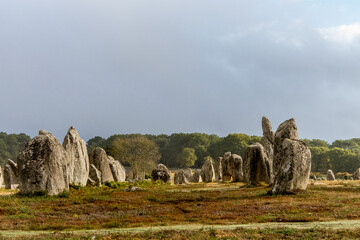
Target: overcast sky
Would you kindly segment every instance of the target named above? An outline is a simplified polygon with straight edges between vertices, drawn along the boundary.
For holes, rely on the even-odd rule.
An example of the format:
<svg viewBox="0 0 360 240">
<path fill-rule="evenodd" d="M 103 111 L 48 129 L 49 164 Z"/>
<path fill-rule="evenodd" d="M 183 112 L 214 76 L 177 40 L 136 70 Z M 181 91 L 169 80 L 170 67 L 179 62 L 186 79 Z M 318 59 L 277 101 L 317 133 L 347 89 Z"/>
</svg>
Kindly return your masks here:
<svg viewBox="0 0 360 240">
<path fill-rule="evenodd" d="M 63 0 L 59 1 L 39 0 L 2 0 L 0 4 L 0 130 L 9 133 L 25 133 L 35 137 L 39 129 L 48 130 L 62 140 L 69 127 L 73 124 L 85 141 L 94 136 L 108 137 L 113 134 L 132 133 L 170 134 L 176 132 L 195 132 L 212 133 L 222 136 L 232 133 L 245 133 L 251 135 L 261 135 L 261 117 L 266 116 L 271 120 L 274 130 L 285 120 L 294 117 L 298 126 L 300 138 L 317 138 L 329 141 L 360 137 L 360 1 L 310 0 L 142 0 L 110 0 L 104 1 L 82 0 Z"/>
</svg>

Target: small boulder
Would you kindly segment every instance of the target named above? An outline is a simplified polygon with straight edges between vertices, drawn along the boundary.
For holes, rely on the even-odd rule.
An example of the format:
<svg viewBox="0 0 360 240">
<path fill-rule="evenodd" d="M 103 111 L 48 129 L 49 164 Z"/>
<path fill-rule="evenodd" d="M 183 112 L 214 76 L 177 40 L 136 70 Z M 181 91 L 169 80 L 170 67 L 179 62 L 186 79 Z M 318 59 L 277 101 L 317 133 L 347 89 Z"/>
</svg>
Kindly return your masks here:
<svg viewBox="0 0 360 240">
<path fill-rule="evenodd" d="M 328 181 L 334 181 L 335 180 L 335 176 L 332 170 L 329 169 L 327 172 L 326 179 Z"/>
<path fill-rule="evenodd" d="M 152 175 L 152 180 L 157 181 L 157 180 L 161 180 L 163 182 L 167 183 L 171 183 L 171 173 L 168 169 L 164 164 L 159 164 L 152 170 L 151 177 Z"/>
</svg>

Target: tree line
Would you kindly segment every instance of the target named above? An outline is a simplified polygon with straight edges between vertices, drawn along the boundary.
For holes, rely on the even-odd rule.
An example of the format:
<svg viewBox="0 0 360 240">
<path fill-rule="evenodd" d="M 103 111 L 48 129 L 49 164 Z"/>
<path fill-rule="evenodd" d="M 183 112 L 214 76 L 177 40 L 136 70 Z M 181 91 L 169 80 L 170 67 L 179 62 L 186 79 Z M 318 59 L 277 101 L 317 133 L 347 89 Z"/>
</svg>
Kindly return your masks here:
<svg viewBox="0 0 360 240">
<path fill-rule="evenodd" d="M 8 159 L 16 160 L 19 153 L 25 145 L 30 139 L 31 138 L 27 135 L 23 133 L 19 134 L 8 134 L 4 132 L 0 132 L 0 166 L 4 166 L 6 163 Z"/>
<path fill-rule="evenodd" d="M 87 145 L 89 153 L 96 147 L 101 147 L 110 155 L 119 160 L 126 165 L 138 164 L 140 168 L 148 169 L 157 162 L 162 163 L 171 168 L 184 168 L 189 167 L 200 168 L 207 157 L 215 159 L 228 151 L 235 153 L 243 157 L 246 148 L 253 143 L 259 142 L 261 138 L 258 136 L 251 136 L 241 133 L 230 134 L 225 137 L 200 133 L 175 133 L 170 135 L 162 134 L 158 135 L 126 134 L 119 134 L 113 135 L 108 138 L 104 138 L 97 136 L 88 140 Z M 307 139 L 302 140 L 310 147 L 312 155 L 312 172 L 326 173 L 327 169 L 331 169 L 335 172 L 346 172 L 353 173 L 356 169 L 360 167 L 360 138 L 345 140 L 337 140 L 330 144 L 323 140 L 315 139 L 311 140 Z M 4 166 L 8 158 L 16 161 L 18 153 L 31 138 L 24 133 L 18 134 L 9 134 L 2 132 L 0 134 L 0 165 Z"/>
<path fill-rule="evenodd" d="M 162 134 L 160 135 L 142 135 L 138 134 L 120 135 L 114 135 L 106 139 L 99 137 L 94 137 L 87 142 L 88 144 L 89 151 L 96 147 L 103 147 L 108 153 L 114 157 L 118 157 L 116 149 L 124 146 L 118 146 L 117 142 L 120 138 L 123 141 L 129 141 L 134 138 L 145 138 L 155 143 L 160 154 L 159 161 L 167 166 L 172 168 L 181 167 L 201 167 L 207 157 L 215 158 L 219 156 L 223 156 L 224 152 L 230 151 L 243 156 L 245 150 L 247 146 L 256 142 L 260 141 L 260 137 L 256 136 L 251 136 L 244 134 L 230 134 L 227 136 L 222 138 L 216 135 L 211 135 L 200 133 L 176 133 L 169 135 Z"/>
</svg>

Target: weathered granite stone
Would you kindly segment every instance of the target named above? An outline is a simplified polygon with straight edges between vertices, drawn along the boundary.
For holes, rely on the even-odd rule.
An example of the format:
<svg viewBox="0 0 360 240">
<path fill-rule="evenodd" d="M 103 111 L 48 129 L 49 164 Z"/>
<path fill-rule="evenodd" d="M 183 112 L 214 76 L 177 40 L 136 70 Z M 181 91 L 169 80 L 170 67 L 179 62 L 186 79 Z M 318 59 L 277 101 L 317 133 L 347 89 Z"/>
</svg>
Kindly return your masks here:
<svg viewBox="0 0 360 240">
<path fill-rule="evenodd" d="M 108 156 L 110 162 L 109 165 L 115 182 L 124 182 L 126 178 L 126 173 L 125 169 L 121 163 L 117 160 L 115 160 L 110 156 Z"/>
<path fill-rule="evenodd" d="M 267 140 L 271 143 L 273 143 L 274 136 L 274 132 L 272 130 L 272 126 L 270 120 L 264 116 L 262 118 L 262 126 L 263 134 L 263 138 Z"/>
<path fill-rule="evenodd" d="M 192 182 L 193 178 L 193 174 L 191 169 L 190 168 L 186 168 L 188 169 L 184 170 L 184 172 L 186 179 L 190 182 Z"/>
<path fill-rule="evenodd" d="M 233 166 L 232 173 L 232 178 L 233 182 L 238 182 L 243 181 L 243 162 L 242 157 L 236 154 L 232 154 L 230 157 L 230 165 Z"/>
<path fill-rule="evenodd" d="M 20 192 L 23 194 L 27 194 L 44 193 L 50 195 L 56 195 L 69 190 L 69 158 L 67 153 L 64 148 L 56 138 L 51 133 L 41 130 L 38 136 L 35 137 L 26 144 L 24 148 L 20 153 L 18 157 L 19 183 Z"/>
<path fill-rule="evenodd" d="M 18 167 L 16 163 L 9 159 L 7 163 L 4 167 L 4 177 L 5 189 L 14 189 L 18 186 L 19 182 L 18 171 Z"/>
<path fill-rule="evenodd" d="M 281 163 L 280 159 L 281 160 L 284 153 L 284 150 L 282 145 L 285 140 L 285 139 L 298 140 L 299 140 L 298 134 L 297 131 L 297 127 L 295 123 L 295 120 L 292 118 L 282 123 L 278 128 L 274 136 L 274 151 L 273 168 L 274 176 L 276 175 L 276 171 L 281 170 L 281 169 L 278 165 L 282 164 Z"/>
<path fill-rule="evenodd" d="M 128 174 L 128 179 L 134 181 L 140 181 L 145 179 L 145 172 L 141 171 L 134 171 L 132 168 Z"/>
<path fill-rule="evenodd" d="M 199 169 L 195 170 L 192 177 L 192 181 L 193 183 L 197 183 L 202 182 L 201 174 L 201 170 L 197 170 Z"/>
<path fill-rule="evenodd" d="M 110 160 L 105 152 L 106 151 L 99 147 L 96 147 L 92 152 L 90 155 L 89 162 L 95 166 L 101 173 L 102 181 L 101 180 L 102 183 L 115 181 L 114 180 L 113 175 L 110 166 Z"/>
<path fill-rule="evenodd" d="M 92 164 L 90 164 L 89 175 L 87 183 L 87 185 L 96 186 L 101 186 L 102 179 L 101 174 L 101 172 Z"/>
<path fill-rule="evenodd" d="M 270 164 L 268 157 L 264 150 L 263 146 L 259 142 L 251 145 L 245 150 L 244 159 L 244 182 L 251 185 L 256 185 L 262 182 L 269 184 L 271 183 L 270 180 L 271 175 Z"/>
<path fill-rule="evenodd" d="M 186 177 L 185 171 L 183 170 L 179 170 L 179 171 L 175 173 L 174 178 L 174 184 L 188 184 L 189 182 L 189 181 Z"/>
<path fill-rule="evenodd" d="M 203 182 L 211 182 L 215 180 L 215 174 L 213 165 L 212 160 L 210 158 L 206 160 L 202 167 L 201 172 L 201 177 Z"/>
<path fill-rule="evenodd" d="M 168 169 L 164 164 L 158 164 L 152 171 L 151 175 L 153 180 L 155 181 L 157 180 L 161 180 L 163 182 L 167 183 L 171 183 L 171 173 Z"/>
<path fill-rule="evenodd" d="M 354 172 L 353 177 L 353 179 L 356 180 L 360 180 L 360 168 L 359 168 Z"/>
<path fill-rule="evenodd" d="M 0 188 L 1 188 L 4 180 L 3 175 L 2 169 L 0 166 Z"/>
<path fill-rule="evenodd" d="M 273 183 L 274 174 L 273 171 L 274 148 L 274 132 L 272 131 L 272 127 L 270 122 L 268 118 L 264 117 L 262 119 L 262 125 L 263 135 L 261 139 L 261 143 L 264 149 L 264 151 L 268 160 L 267 160 L 269 164 L 270 180 L 269 184 Z"/>
<path fill-rule="evenodd" d="M 75 128 L 71 126 L 66 135 L 63 142 L 63 148 L 67 151 L 69 158 L 70 165 L 69 166 L 69 174 L 70 184 L 73 184 L 83 186 L 87 185 L 87 181 L 89 174 L 89 159 L 86 144 L 84 140 L 80 138 L 78 133 Z"/>
<path fill-rule="evenodd" d="M 274 182 L 272 192 L 276 194 L 291 193 L 300 190 L 306 190 L 309 180 L 311 165 L 311 152 L 304 142 L 300 141 L 298 136 L 296 124 L 294 119 L 290 119 L 281 124 L 280 125 L 275 134 L 274 141 L 274 160 L 273 164 L 274 176 Z"/>
<path fill-rule="evenodd" d="M 226 152 L 222 160 L 222 180 L 225 181 L 231 181 L 232 176 L 233 174 L 233 170 L 234 166 L 233 166 L 231 161 L 230 163 L 231 152 Z"/>
<path fill-rule="evenodd" d="M 217 182 L 221 181 L 222 179 L 222 163 L 223 159 L 224 158 L 220 157 L 216 159 L 214 163 L 215 180 Z"/>
<path fill-rule="evenodd" d="M 335 180 L 335 176 L 332 170 L 328 169 L 330 170 L 327 171 L 326 180 L 330 181 L 334 181 Z"/>
</svg>

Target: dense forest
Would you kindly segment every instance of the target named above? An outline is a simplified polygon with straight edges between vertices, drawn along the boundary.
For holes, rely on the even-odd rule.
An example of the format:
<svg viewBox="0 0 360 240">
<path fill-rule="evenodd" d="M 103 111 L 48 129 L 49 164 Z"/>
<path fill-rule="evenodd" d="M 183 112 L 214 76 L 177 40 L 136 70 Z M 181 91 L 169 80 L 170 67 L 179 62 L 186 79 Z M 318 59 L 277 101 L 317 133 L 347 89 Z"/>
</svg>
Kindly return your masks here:
<svg viewBox="0 0 360 240">
<path fill-rule="evenodd" d="M 170 135 L 142 135 L 155 142 L 159 148 L 161 156 L 160 162 L 170 167 L 201 167 L 205 158 L 209 156 L 214 159 L 222 155 L 227 151 L 238 154 L 243 157 L 245 149 L 249 145 L 260 141 L 260 137 L 256 136 L 251 136 L 244 134 L 230 134 L 223 138 L 216 135 L 210 135 L 198 133 L 192 133 L 188 134 L 182 133 L 177 133 Z M 302 139 L 310 148 L 312 155 L 312 172 L 326 173 L 327 169 L 332 169 L 335 173 L 344 172 L 353 173 L 356 169 L 360 167 L 360 137 L 348 140 L 337 140 L 330 144 L 325 141 L 317 139 L 310 140 L 308 139 Z M 99 146 L 103 148 L 111 155 L 114 140 L 118 138 L 124 139 L 128 139 L 132 137 L 141 135 L 131 134 L 133 135 L 114 135 L 106 139 L 99 137 L 92 138 L 88 142 L 88 147 L 90 151 L 95 147 Z M 187 160 L 192 158 L 192 162 Z"/>
<path fill-rule="evenodd" d="M 11 159 L 16 161 L 17 157 L 17 156 L 20 151 L 30 139 L 30 137 L 23 133 L 19 134 L 7 134 L 3 132 L 0 132 L 0 166 L 4 166 L 8 159 Z"/>
<path fill-rule="evenodd" d="M 216 158 L 223 155 L 227 151 L 238 154 L 243 157 L 245 149 L 249 145 L 260 141 L 260 136 L 251 136 L 244 134 L 230 134 L 225 137 L 220 137 L 216 135 L 211 135 L 199 133 L 176 133 L 169 135 L 162 134 L 158 135 L 124 134 L 113 135 L 106 139 L 98 136 L 88 140 L 87 144 L 89 152 L 96 147 L 101 147 L 105 149 L 108 154 L 116 158 L 125 154 L 119 155 L 119 146 L 122 146 L 134 138 L 146 138 L 149 142 L 141 141 L 148 146 L 151 142 L 156 144 L 160 162 L 172 168 L 189 167 L 201 167 L 207 157 Z M 326 173 L 327 169 L 331 169 L 335 172 L 346 172 L 353 173 L 356 169 L 360 167 L 360 137 L 348 140 L 337 140 L 330 144 L 325 141 L 317 139 L 310 140 L 304 139 L 311 151 L 312 155 L 312 172 Z M 31 138 L 25 134 L 7 134 L 1 131 L 0 136 L 0 165 L 3 167 L 8 158 L 16 161 L 19 152 Z M 123 161 L 123 159 L 118 160 Z"/>
</svg>

